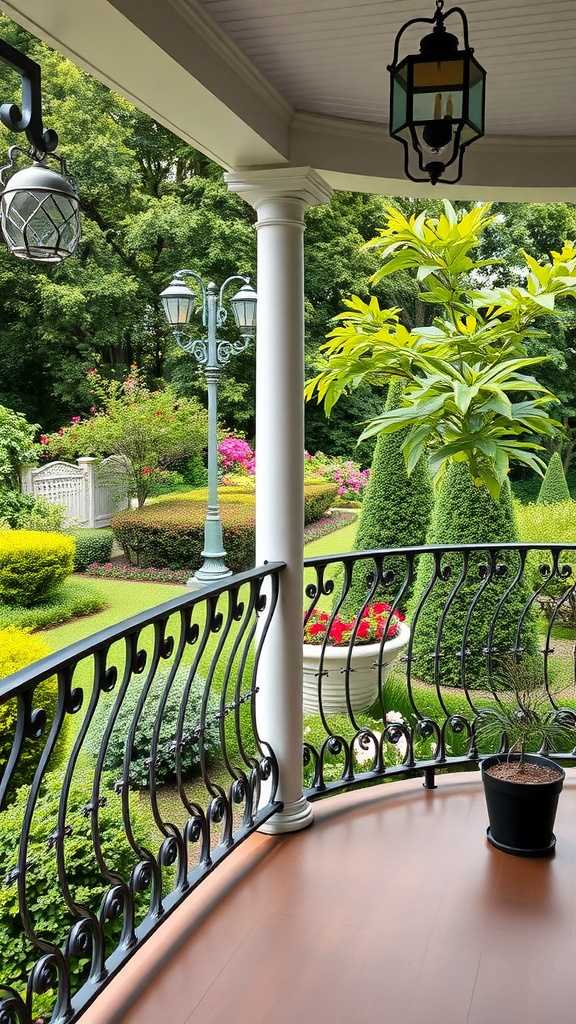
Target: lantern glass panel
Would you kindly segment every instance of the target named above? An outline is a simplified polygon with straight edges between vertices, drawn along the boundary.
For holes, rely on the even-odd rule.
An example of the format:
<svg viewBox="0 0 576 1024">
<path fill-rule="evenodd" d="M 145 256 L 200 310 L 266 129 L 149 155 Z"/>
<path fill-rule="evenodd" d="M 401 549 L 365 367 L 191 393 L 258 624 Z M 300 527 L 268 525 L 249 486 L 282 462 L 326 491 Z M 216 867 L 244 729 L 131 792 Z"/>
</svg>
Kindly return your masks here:
<svg viewBox="0 0 576 1024">
<path fill-rule="evenodd" d="M 455 89 L 462 89 L 464 85 L 464 59 L 460 59 L 437 61 L 415 61 L 413 79 L 414 89 L 438 90 Z"/>
<path fill-rule="evenodd" d="M 476 65 L 472 64 L 471 69 L 471 86 L 469 91 L 468 106 L 468 120 L 476 129 L 478 134 L 482 134 L 484 122 L 484 75 Z"/>
<path fill-rule="evenodd" d="M 7 191 L 2 198 L 2 229 L 10 250 L 20 258 L 43 262 L 57 262 L 74 252 L 80 233 L 79 205 L 76 197 L 31 188 L 27 190 Z"/>
<path fill-rule="evenodd" d="M 427 92 L 415 93 L 413 99 L 413 119 L 414 123 L 443 119 L 447 117 L 458 121 L 462 116 L 462 93 L 451 91 L 437 92 Z"/>
<path fill-rule="evenodd" d="M 165 313 L 168 323 L 175 326 L 184 325 L 189 321 L 191 315 L 194 302 L 194 297 L 190 298 L 178 296 L 167 297 L 162 299 Z"/>
<path fill-rule="evenodd" d="M 397 131 L 407 123 L 407 94 L 404 82 L 395 78 L 393 91 L 392 104 L 392 123 L 391 127 L 393 132 Z"/>
<path fill-rule="evenodd" d="M 406 125 L 408 117 L 408 105 L 407 84 L 406 80 L 407 74 L 407 69 L 405 65 L 397 70 L 397 72 L 393 77 L 392 86 L 391 132 L 395 133 Z"/>
</svg>

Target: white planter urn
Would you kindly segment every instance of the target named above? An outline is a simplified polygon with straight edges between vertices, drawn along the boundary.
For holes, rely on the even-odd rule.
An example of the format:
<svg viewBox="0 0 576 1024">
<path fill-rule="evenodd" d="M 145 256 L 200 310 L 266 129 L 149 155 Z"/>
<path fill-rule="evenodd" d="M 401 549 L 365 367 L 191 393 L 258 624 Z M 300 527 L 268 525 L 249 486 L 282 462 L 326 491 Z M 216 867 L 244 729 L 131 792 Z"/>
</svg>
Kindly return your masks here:
<svg viewBox="0 0 576 1024">
<path fill-rule="evenodd" d="M 378 665 L 380 642 L 354 646 L 350 666 L 351 672 L 346 672 L 349 647 L 326 646 L 322 664 L 323 675 L 321 680 L 322 708 L 326 715 L 347 713 L 346 692 L 347 677 L 349 677 L 350 699 L 351 707 L 354 712 L 366 711 L 378 697 Z M 318 687 L 318 675 L 320 668 L 321 645 L 303 644 L 303 709 L 305 714 L 319 714 Z M 410 635 L 410 628 L 400 621 L 396 635 L 385 643 L 382 656 L 382 670 L 380 680 L 384 682 L 396 657 L 407 646 Z"/>
</svg>

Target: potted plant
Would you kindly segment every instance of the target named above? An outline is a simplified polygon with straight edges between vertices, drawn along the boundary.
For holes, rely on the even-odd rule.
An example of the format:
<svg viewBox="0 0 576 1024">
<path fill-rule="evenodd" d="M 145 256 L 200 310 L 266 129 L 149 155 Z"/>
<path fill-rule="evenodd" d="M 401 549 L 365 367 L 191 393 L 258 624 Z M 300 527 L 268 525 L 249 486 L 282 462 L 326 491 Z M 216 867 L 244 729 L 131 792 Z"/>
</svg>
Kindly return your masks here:
<svg viewBox="0 0 576 1024">
<path fill-rule="evenodd" d="M 561 749 L 576 725 L 576 715 L 573 711 L 556 707 L 551 701 L 544 682 L 542 668 L 536 661 L 506 663 L 502 667 L 496 699 L 492 705 L 481 709 L 475 723 L 475 733 L 479 746 L 499 747 L 497 752 L 483 758 L 481 762 L 481 773 L 489 816 L 488 840 L 501 851 L 521 856 L 543 856 L 554 850 L 556 839 L 553 830 L 558 801 L 566 773 L 557 763 L 541 753 L 528 753 L 529 748 L 542 750 Z M 568 747 L 574 745 L 573 735 Z"/>
<path fill-rule="evenodd" d="M 366 606 L 359 615 L 347 621 L 338 614 L 330 614 L 314 609 L 306 616 L 304 624 L 304 658 L 303 705 L 305 713 L 319 714 L 320 706 L 325 714 L 347 713 L 349 706 L 353 712 L 365 711 L 373 704 L 395 658 L 408 643 L 410 632 L 402 614 L 382 601 Z"/>
</svg>

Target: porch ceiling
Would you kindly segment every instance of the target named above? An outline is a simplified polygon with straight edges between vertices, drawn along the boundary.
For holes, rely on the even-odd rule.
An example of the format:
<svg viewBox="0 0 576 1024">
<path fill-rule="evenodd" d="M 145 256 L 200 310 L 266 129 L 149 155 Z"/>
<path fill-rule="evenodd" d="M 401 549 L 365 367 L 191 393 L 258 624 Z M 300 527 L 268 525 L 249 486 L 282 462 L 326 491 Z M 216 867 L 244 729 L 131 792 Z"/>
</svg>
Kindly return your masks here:
<svg viewBox="0 0 576 1024">
<path fill-rule="evenodd" d="M 265 0 L 96 0 L 1 0 L 0 8 L 140 106 L 228 169 L 278 165 L 313 166 L 334 187 L 402 194 L 429 194 L 431 186 L 416 186 L 403 179 L 401 147 L 388 138 L 388 64 L 391 59 L 395 34 L 408 18 L 433 15 L 433 0 Z M 462 185 L 437 187 L 435 194 L 449 193 L 463 197 L 576 201 L 576 7 L 573 0 L 466 0 L 472 45 L 488 76 L 486 137 L 468 151 Z M 421 26 L 407 42 L 417 47 Z"/>
</svg>

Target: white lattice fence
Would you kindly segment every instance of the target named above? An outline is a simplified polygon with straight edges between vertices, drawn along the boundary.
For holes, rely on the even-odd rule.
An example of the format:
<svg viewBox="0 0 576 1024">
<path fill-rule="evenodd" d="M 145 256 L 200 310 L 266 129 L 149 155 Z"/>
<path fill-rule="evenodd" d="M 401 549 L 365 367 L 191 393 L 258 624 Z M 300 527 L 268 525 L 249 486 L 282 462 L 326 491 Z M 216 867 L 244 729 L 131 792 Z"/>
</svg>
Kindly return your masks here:
<svg viewBox="0 0 576 1024">
<path fill-rule="evenodd" d="M 108 526 L 114 511 L 127 505 L 129 499 L 120 496 L 122 489 L 122 476 L 126 474 L 118 460 L 104 460 L 105 472 L 97 471 L 96 459 L 85 457 L 77 459 L 77 465 L 61 461 L 53 462 L 39 468 L 25 467 L 21 472 L 22 491 L 37 497 L 42 497 L 51 504 L 64 506 L 67 525 L 90 528 Z"/>
</svg>

